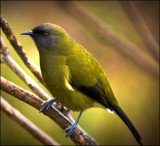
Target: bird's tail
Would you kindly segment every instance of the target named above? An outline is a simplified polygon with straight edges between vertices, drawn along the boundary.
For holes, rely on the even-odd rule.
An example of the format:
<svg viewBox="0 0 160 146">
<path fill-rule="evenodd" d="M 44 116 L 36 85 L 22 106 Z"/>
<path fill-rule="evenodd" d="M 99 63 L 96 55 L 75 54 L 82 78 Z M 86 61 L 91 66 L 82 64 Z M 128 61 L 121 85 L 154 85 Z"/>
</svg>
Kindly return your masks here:
<svg viewBox="0 0 160 146">
<path fill-rule="evenodd" d="M 128 127 L 134 136 L 138 143 L 142 146 L 144 144 L 141 143 L 141 139 L 140 135 L 136 129 L 127 116 L 122 109 L 118 106 L 112 106 L 112 108 L 123 121 Z"/>
</svg>

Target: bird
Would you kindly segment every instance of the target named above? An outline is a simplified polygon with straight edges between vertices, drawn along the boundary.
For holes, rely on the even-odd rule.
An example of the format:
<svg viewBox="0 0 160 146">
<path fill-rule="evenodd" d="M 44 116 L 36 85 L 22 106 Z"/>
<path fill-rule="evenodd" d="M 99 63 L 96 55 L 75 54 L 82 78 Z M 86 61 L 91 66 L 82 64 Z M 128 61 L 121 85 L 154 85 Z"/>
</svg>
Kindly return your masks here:
<svg viewBox="0 0 160 146">
<path fill-rule="evenodd" d="M 52 103 L 57 100 L 64 106 L 70 110 L 79 111 L 80 113 L 77 119 L 70 127 L 66 128 L 63 132 L 68 132 L 66 137 L 70 137 L 74 131 L 76 127 L 83 112 L 87 109 L 93 107 L 100 107 L 107 110 L 117 114 L 120 118 L 126 125 L 129 129 L 139 144 L 142 146 L 141 137 L 135 127 L 122 109 L 119 105 L 113 92 L 106 75 L 101 66 L 92 54 L 88 52 L 85 48 L 74 40 L 63 28 L 58 25 L 50 23 L 44 23 L 38 25 L 32 29 L 28 31 L 21 33 L 21 35 L 29 35 L 34 41 L 39 53 L 40 59 L 40 66 L 42 75 L 48 89 L 55 98 L 50 99 L 44 102 L 40 111 L 47 110 L 51 107 Z"/>
</svg>

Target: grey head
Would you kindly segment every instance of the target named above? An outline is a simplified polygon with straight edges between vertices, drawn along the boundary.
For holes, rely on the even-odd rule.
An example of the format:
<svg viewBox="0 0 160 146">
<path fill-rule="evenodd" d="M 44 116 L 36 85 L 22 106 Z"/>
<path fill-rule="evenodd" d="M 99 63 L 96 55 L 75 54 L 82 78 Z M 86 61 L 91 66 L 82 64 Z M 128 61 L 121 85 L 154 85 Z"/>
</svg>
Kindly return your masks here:
<svg viewBox="0 0 160 146">
<path fill-rule="evenodd" d="M 39 50 L 44 49 L 42 50 L 47 49 L 52 49 L 57 45 L 58 41 L 58 40 L 60 37 L 64 37 L 65 34 L 67 34 L 64 29 L 57 25 L 49 23 L 45 23 L 41 24 L 33 28 L 32 30 L 26 31 L 20 34 L 23 35 L 30 35 L 33 39 L 38 49 Z"/>
</svg>

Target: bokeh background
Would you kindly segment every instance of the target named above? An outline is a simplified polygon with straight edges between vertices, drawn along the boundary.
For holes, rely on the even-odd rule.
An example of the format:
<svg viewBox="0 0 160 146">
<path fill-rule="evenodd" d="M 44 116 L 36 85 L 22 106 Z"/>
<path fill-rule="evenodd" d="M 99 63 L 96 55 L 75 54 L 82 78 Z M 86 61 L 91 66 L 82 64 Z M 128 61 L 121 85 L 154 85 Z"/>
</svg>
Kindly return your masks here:
<svg viewBox="0 0 160 146">
<path fill-rule="evenodd" d="M 88 51 L 92 53 L 102 66 L 107 75 L 109 81 L 119 103 L 140 133 L 145 145 L 159 145 L 159 81 L 158 77 L 152 74 L 141 67 L 128 56 L 123 54 L 117 46 L 103 37 L 98 31 L 87 22 L 80 17 L 66 10 L 64 2 L 56 1 L 1 1 L 1 13 L 7 20 L 14 33 L 32 60 L 39 66 L 39 55 L 35 45 L 31 38 L 27 36 L 21 36 L 20 33 L 31 29 L 37 25 L 46 22 L 54 23 L 61 26 L 69 33 L 72 38 L 84 46 Z M 135 145 L 137 144 L 133 136 L 124 123 L 120 120 L 118 116 L 111 114 L 100 108 L 91 108 L 84 112 L 80 120 L 79 125 L 101 145 Z M 141 37 L 126 13 L 123 8 L 121 2 L 117 1 L 81 1 L 76 3 L 82 7 L 97 20 L 121 35 L 125 38 L 133 43 L 141 49 L 145 53 L 151 55 Z M 70 145 L 74 144 L 69 138 L 65 138 L 66 133 L 62 133 L 62 129 L 51 120 L 30 106 L 7 94 L 2 91 L 1 94 L 6 100 L 28 118 L 35 124 L 61 144 L 66 145 Z M 35 139 L 27 132 L 4 113 L 1 111 L 1 145 L 40 145 L 41 143 Z M 159 41 L 159 1 L 140 1 L 135 3 L 142 17 L 156 40 Z M 2 76 L 27 90 L 30 90 L 10 68 L 4 64 L 1 64 L 1 76 Z M 38 82 L 29 70 L 27 69 L 5 37 L 1 29 L 1 34 L 10 49 L 10 54 L 21 67 L 34 79 Z M 151 58 L 152 65 L 157 69 L 159 69 L 159 63 Z M 79 112 L 71 112 L 74 118 L 77 118 Z"/>
</svg>

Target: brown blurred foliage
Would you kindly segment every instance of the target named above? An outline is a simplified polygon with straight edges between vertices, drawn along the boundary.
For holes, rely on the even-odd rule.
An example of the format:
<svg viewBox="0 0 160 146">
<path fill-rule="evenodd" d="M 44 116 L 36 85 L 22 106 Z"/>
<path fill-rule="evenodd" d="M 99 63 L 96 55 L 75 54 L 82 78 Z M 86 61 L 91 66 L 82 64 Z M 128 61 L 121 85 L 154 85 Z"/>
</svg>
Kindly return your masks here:
<svg viewBox="0 0 160 146">
<path fill-rule="evenodd" d="M 69 33 L 72 38 L 84 46 L 88 51 L 92 53 L 102 66 L 107 75 L 109 81 L 119 103 L 139 131 L 145 145 L 159 145 L 159 78 L 151 74 L 138 65 L 126 55 L 121 52 L 118 47 L 103 36 L 92 26 L 86 21 L 72 13 L 68 12 L 62 5 L 64 1 L 59 2 L 55 1 L 1 1 L 1 13 L 7 20 L 16 36 L 23 46 L 27 53 L 39 67 L 39 55 L 35 45 L 29 37 L 20 36 L 19 34 L 34 27 L 39 24 L 46 22 L 54 23 L 61 26 Z M 115 31 L 138 47 L 142 51 L 149 56 L 148 61 L 159 71 L 159 65 L 153 58 L 150 52 L 146 46 L 141 36 L 128 16 L 119 1 L 79 1 L 78 4 L 82 7 L 99 22 Z M 102 145 L 124 145 L 137 144 L 134 138 L 128 129 L 120 119 L 116 116 L 108 113 L 104 110 L 97 108 L 86 110 L 82 116 L 79 123 L 84 130 Z M 71 140 L 65 138 L 65 135 L 59 127 L 49 119 L 29 106 L 13 98 L 9 95 L 3 92 L 0 92 L 6 100 L 20 111 L 34 123 L 40 127 L 58 142 L 63 145 L 65 144 L 69 145 L 73 144 Z M 1 145 L 39 145 L 40 143 L 32 137 L 24 130 L 2 113 L 1 116 Z M 135 5 L 148 28 L 159 45 L 159 1 L 136 1 Z M 5 64 L 1 64 L 1 75 L 7 79 L 30 91 L 30 90 Z M 7 40 L 1 31 L 1 34 L 10 48 L 10 54 L 14 59 L 31 77 L 37 81 L 28 69 L 24 65 Z M 78 113 L 72 113 L 75 118 L 77 117 Z"/>
</svg>

